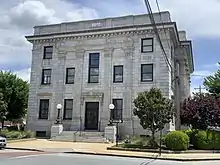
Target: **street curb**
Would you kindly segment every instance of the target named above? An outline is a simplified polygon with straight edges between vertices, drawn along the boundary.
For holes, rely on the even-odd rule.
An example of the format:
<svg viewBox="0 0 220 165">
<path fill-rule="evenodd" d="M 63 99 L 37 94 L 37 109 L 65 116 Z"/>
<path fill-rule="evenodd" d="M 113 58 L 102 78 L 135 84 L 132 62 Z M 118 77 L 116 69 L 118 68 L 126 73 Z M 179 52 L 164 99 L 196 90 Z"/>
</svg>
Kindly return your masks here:
<svg viewBox="0 0 220 165">
<path fill-rule="evenodd" d="M 163 150 L 162 149 L 161 153 L 168 154 L 181 154 L 179 155 L 184 154 L 211 154 L 209 153 L 215 154 L 213 153 L 219 154 L 220 152 L 219 150 L 195 150 L 179 151 Z M 123 151 L 139 152 L 154 153 L 160 153 L 160 151 L 159 150 L 151 149 L 143 149 L 133 148 L 129 148 L 113 147 L 107 147 L 107 150 Z"/>
<path fill-rule="evenodd" d="M 112 154 L 104 153 L 88 152 L 81 152 L 76 151 L 72 152 L 64 152 L 62 153 L 73 154 L 79 154 L 90 155 L 107 156 L 125 157 L 131 158 L 135 158 L 150 159 L 166 160 L 173 161 L 180 161 L 184 162 L 195 161 L 213 161 L 220 160 L 220 156 L 219 158 L 197 158 L 199 159 L 193 158 L 184 158 L 186 159 L 180 158 L 168 158 L 160 157 L 157 155 L 154 156 L 156 157 L 150 156 L 140 156 L 128 155 Z"/>
<path fill-rule="evenodd" d="M 22 142 L 28 141 L 37 140 L 37 138 L 27 138 L 29 139 L 24 139 L 12 140 L 8 140 L 7 143 L 11 143 Z"/>
<path fill-rule="evenodd" d="M 43 152 L 45 151 L 37 149 L 29 148 L 25 148 L 11 147 L 6 147 L 5 149 L 19 150 L 30 151 Z"/>
</svg>

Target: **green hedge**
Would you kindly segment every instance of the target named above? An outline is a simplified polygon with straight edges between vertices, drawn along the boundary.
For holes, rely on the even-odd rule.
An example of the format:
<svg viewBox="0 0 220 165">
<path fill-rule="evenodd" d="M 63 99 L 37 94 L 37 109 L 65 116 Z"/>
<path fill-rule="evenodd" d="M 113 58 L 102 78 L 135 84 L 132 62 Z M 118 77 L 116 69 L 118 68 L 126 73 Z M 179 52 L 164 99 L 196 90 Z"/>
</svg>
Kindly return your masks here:
<svg viewBox="0 0 220 165">
<path fill-rule="evenodd" d="M 35 137 L 35 134 L 31 131 L 10 131 L 6 129 L 5 129 L 0 132 L 0 136 L 1 136 L 12 139 L 18 139 L 27 138 L 31 138 Z"/>
<path fill-rule="evenodd" d="M 219 151 L 220 147 L 220 133 L 216 132 L 208 131 L 197 131 L 199 132 L 195 134 L 195 140 L 193 144 L 195 149 L 209 150 L 218 149 Z"/>
<path fill-rule="evenodd" d="M 173 131 L 169 133 L 168 133 L 165 138 L 165 144 L 167 148 L 168 149 L 178 151 L 183 150 L 187 150 L 189 146 L 189 138 L 187 134 L 181 131 Z"/>
</svg>

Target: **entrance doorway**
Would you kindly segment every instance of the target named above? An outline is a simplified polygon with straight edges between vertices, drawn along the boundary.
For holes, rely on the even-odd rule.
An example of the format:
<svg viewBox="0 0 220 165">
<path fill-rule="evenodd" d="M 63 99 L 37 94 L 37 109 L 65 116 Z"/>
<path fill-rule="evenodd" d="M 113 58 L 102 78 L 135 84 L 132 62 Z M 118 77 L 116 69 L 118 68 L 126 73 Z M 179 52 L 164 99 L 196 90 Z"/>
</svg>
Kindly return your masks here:
<svg viewBox="0 0 220 165">
<path fill-rule="evenodd" d="M 99 102 L 86 102 L 85 105 L 85 130 L 98 130 L 98 126 L 99 110 Z"/>
</svg>

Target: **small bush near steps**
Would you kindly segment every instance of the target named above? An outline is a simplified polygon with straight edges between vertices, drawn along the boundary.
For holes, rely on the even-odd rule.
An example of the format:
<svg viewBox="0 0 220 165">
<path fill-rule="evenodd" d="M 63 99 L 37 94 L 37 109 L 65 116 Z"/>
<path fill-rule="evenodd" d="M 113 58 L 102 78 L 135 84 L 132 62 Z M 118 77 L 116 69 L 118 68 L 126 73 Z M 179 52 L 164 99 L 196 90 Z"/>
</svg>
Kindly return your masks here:
<svg viewBox="0 0 220 165">
<path fill-rule="evenodd" d="M 31 138 L 35 137 L 35 136 L 34 132 L 30 131 L 10 131 L 6 129 L 5 129 L 1 131 L 0 132 L 0 136 L 7 137 L 5 138 L 12 139 L 20 139 L 27 138 Z"/>
<path fill-rule="evenodd" d="M 167 149 L 176 151 L 187 150 L 189 146 L 189 138 L 187 134 L 182 132 L 183 131 L 173 131 L 169 133 L 168 133 L 165 138 L 165 144 L 167 148 Z"/>
</svg>

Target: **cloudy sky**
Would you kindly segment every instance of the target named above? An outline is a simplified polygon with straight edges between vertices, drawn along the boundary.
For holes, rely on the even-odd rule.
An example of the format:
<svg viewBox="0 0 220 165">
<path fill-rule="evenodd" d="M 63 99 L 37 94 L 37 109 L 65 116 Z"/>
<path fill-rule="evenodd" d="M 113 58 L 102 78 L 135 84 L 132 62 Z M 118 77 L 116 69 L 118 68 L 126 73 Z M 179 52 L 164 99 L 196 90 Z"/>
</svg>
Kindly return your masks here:
<svg viewBox="0 0 220 165">
<path fill-rule="evenodd" d="M 30 67 L 31 61 L 31 44 L 25 40 L 24 36 L 32 34 L 33 30 L 33 26 L 41 24 L 58 23 L 65 21 L 73 21 L 86 19 L 101 18 L 111 16 L 117 16 L 147 13 L 147 11 L 142 0 L 1 0 L 0 11 L 0 69 L 12 71 L 25 80 L 29 80 Z M 158 0 L 160 5 L 161 10 L 166 10 L 170 11 L 173 21 L 176 21 L 179 29 L 187 30 L 188 38 L 192 40 L 193 46 L 195 69 L 194 75 L 199 75 L 197 76 L 192 76 L 192 85 L 191 89 L 202 85 L 203 77 L 213 73 L 220 67 L 217 63 L 220 59 L 220 16 L 220 0 L 210 0 L 205 3 L 201 3 L 201 0 Z M 158 11 L 156 7 L 156 0 L 149 0 L 152 6 L 154 11 Z"/>
</svg>

